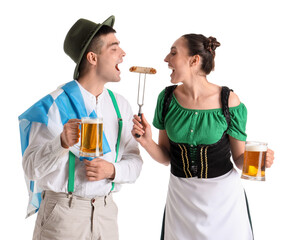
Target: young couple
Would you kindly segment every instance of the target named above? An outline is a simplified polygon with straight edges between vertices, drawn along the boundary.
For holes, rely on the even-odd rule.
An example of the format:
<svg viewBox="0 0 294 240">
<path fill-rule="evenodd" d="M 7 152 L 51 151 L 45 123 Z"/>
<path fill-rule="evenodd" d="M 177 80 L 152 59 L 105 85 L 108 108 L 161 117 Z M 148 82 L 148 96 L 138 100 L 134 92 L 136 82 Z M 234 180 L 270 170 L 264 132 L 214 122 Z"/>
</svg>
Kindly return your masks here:
<svg viewBox="0 0 294 240">
<path fill-rule="evenodd" d="M 171 80 L 174 85 L 163 90 L 159 95 L 154 117 L 153 125 L 160 130 L 158 143 L 152 140 L 151 128 L 143 114 L 141 120 L 137 115 L 133 116 L 130 105 L 125 98 L 105 88 L 106 83 L 120 81 L 119 65 L 126 53 L 121 49 L 113 27 L 115 16 L 111 16 L 100 25 L 85 19 L 79 19 L 71 28 L 67 34 L 64 43 L 64 51 L 76 64 L 73 80 L 65 84 L 36 103 L 19 117 L 23 158 L 23 166 L 30 196 L 28 216 L 38 211 L 33 239 L 77 239 L 118 240 L 117 209 L 111 194 L 120 190 L 121 184 L 134 182 L 140 174 L 142 163 L 137 142 L 157 161 L 165 165 L 171 165 L 170 179 L 162 229 L 161 239 L 172 240 L 253 239 L 253 235 L 246 197 L 239 176 L 230 159 L 231 155 L 236 167 L 242 168 L 246 136 L 245 130 L 247 113 L 246 107 L 229 88 L 218 86 L 208 82 L 206 77 L 214 68 L 215 49 L 220 45 L 214 37 L 207 38 L 200 34 L 189 34 L 182 36 L 175 41 L 164 61 L 172 71 Z M 98 116 L 103 117 L 104 156 L 91 160 L 81 159 L 73 146 L 79 141 L 81 117 L 93 117 Z M 267 152 L 266 167 L 270 167 L 274 159 L 274 153 L 270 148 Z M 135 134 L 141 135 L 136 139 Z M 144 239 L 141 235 L 137 239 Z"/>
</svg>

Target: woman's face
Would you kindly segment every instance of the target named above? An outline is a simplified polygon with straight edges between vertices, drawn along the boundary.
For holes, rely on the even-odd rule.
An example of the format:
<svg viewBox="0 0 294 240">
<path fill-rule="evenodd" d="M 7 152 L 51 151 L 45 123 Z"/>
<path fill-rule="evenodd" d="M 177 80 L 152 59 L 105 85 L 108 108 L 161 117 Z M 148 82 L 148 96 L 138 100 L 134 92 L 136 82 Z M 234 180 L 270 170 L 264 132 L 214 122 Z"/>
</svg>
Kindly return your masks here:
<svg viewBox="0 0 294 240">
<path fill-rule="evenodd" d="M 186 44 L 186 40 L 182 37 L 179 38 L 179 39 L 175 41 L 171 48 L 170 53 L 165 57 L 164 61 L 168 63 L 168 67 L 173 70 L 172 71 L 171 78 L 171 82 L 175 84 L 181 82 L 182 82 L 190 76 L 191 71 L 190 62 L 191 58 L 188 54 L 188 50 Z"/>
</svg>

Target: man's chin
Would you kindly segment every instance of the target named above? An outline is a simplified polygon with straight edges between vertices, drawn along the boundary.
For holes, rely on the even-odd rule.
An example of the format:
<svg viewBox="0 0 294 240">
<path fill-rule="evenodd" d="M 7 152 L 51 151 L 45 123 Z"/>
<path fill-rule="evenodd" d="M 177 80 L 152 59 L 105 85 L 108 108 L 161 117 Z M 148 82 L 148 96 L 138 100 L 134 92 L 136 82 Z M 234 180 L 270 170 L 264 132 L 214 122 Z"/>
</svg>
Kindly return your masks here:
<svg viewBox="0 0 294 240">
<path fill-rule="evenodd" d="M 120 82 L 121 78 L 119 75 L 117 78 L 115 78 L 114 82 Z"/>
<path fill-rule="evenodd" d="M 117 77 L 112 79 L 108 82 L 120 82 L 121 78 L 120 77 Z"/>
</svg>

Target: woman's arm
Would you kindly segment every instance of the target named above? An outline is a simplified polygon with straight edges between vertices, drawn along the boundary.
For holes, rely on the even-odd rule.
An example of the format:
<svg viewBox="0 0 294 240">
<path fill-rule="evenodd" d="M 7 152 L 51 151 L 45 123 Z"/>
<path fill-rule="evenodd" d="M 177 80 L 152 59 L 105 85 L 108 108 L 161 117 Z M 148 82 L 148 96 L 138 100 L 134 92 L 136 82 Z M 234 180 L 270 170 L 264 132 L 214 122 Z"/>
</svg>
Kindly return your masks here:
<svg viewBox="0 0 294 240">
<path fill-rule="evenodd" d="M 235 164 L 241 171 L 243 167 L 244 154 L 245 148 L 245 142 L 243 141 L 238 140 L 230 136 L 229 136 L 231 152 L 232 152 L 232 157 Z"/>
<path fill-rule="evenodd" d="M 136 114 L 134 117 L 133 121 L 134 125 L 133 127 L 132 134 L 136 140 L 136 141 L 140 143 L 142 147 L 146 150 L 151 157 L 158 162 L 165 165 L 169 165 L 170 161 L 169 151 L 170 147 L 169 140 L 167 134 L 165 130 L 160 130 L 158 144 L 154 142 L 152 138 L 151 127 L 147 121 L 144 116 L 144 114 L 142 114 L 142 121 Z M 139 134 L 140 136 L 139 138 L 135 138 L 135 134 Z"/>
</svg>

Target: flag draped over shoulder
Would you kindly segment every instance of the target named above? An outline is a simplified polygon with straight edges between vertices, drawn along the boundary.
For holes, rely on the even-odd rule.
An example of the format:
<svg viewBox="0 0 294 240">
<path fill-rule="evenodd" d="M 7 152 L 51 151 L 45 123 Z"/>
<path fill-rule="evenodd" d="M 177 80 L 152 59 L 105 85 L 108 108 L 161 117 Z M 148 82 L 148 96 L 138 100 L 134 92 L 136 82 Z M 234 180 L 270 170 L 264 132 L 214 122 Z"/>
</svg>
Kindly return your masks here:
<svg viewBox="0 0 294 240">
<path fill-rule="evenodd" d="M 63 125 L 68 122 L 69 119 L 75 118 L 80 119 L 83 117 L 98 117 L 93 109 L 86 109 L 83 98 L 78 85 L 75 81 L 71 81 L 41 99 L 21 115 L 19 117 L 19 121 L 22 155 L 23 155 L 29 144 L 30 130 L 33 122 L 38 122 L 46 125 L 49 131 L 55 136 L 61 133 L 63 129 Z M 27 212 L 27 218 L 38 211 L 41 201 L 41 197 L 42 189 L 38 188 L 36 182 L 25 177 L 29 194 L 29 202 Z M 103 134 L 103 153 L 105 154 L 111 151 L 105 135 Z M 79 152 L 76 148 L 72 147 L 69 149 L 79 158 Z"/>
</svg>

